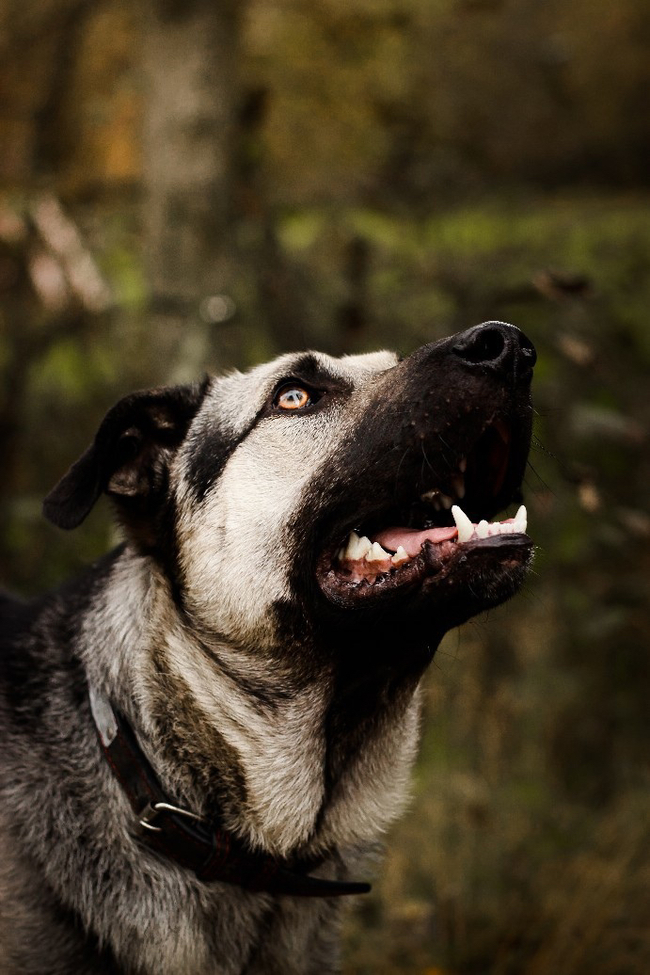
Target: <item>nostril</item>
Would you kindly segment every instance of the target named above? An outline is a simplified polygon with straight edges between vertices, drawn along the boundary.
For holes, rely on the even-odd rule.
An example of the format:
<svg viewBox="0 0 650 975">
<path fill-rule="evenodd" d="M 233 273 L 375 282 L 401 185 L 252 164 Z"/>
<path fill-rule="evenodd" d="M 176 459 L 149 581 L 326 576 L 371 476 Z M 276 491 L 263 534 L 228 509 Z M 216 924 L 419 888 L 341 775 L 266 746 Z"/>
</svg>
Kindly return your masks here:
<svg viewBox="0 0 650 975">
<path fill-rule="evenodd" d="M 503 354 L 506 348 L 506 338 L 502 330 L 498 327 L 484 326 L 456 344 L 452 349 L 464 360 L 475 364 L 492 362 L 499 359 Z"/>
<path fill-rule="evenodd" d="M 479 367 L 505 375 L 509 375 L 514 379 L 528 380 L 536 360 L 536 354 L 534 346 L 521 330 L 507 323 L 496 321 L 490 321 L 474 327 L 456 336 L 451 352 L 469 367 Z"/>
</svg>

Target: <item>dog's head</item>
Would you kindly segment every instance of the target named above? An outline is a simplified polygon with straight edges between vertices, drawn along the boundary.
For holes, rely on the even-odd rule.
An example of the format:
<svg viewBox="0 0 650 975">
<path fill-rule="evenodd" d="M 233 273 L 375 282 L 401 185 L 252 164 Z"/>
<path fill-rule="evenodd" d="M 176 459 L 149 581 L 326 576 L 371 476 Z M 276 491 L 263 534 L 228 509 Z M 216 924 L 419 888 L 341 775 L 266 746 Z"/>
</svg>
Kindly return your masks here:
<svg viewBox="0 0 650 975">
<path fill-rule="evenodd" d="M 353 646 L 374 649 L 379 657 L 401 654 L 410 641 L 429 655 L 447 629 L 511 596 L 523 581 L 533 546 L 526 534 L 524 516 L 493 525 L 490 519 L 519 497 L 531 432 L 530 383 L 535 356 L 532 344 L 514 326 L 491 322 L 426 346 L 403 360 L 387 352 L 336 359 L 316 353 L 289 354 L 245 374 L 235 373 L 196 385 L 136 393 L 122 400 L 107 414 L 92 445 L 45 500 L 45 515 L 66 529 L 82 522 L 102 492 L 111 496 L 133 542 L 163 569 L 178 607 L 200 632 L 223 635 L 232 643 L 290 653 L 292 640 L 310 635 L 316 650 L 348 654 Z"/>
</svg>

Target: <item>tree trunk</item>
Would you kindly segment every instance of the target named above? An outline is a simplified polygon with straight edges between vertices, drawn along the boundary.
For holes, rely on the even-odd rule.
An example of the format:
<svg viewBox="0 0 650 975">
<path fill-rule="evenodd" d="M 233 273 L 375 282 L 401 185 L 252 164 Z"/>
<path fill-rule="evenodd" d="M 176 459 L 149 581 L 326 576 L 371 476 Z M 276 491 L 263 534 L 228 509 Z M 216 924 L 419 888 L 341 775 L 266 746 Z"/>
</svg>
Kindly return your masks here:
<svg viewBox="0 0 650 975">
<path fill-rule="evenodd" d="M 164 356 L 169 380 L 185 379 L 204 371 L 210 348 L 210 296 L 227 294 L 235 262 L 232 233 L 234 165 L 237 155 L 239 93 L 238 74 L 240 26 L 245 8 L 243 0 L 147 0 L 144 24 L 143 55 L 147 88 L 143 142 L 144 219 L 143 223 L 145 259 L 151 295 L 151 322 L 157 354 Z"/>
</svg>

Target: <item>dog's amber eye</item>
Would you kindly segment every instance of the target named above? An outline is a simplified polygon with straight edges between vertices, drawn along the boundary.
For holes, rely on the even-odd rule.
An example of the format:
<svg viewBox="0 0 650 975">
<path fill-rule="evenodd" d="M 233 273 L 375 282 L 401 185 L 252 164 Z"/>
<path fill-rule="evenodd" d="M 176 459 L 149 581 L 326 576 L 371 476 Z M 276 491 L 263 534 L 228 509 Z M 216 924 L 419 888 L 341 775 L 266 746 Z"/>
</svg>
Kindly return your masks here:
<svg viewBox="0 0 650 975">
<path fill-rule="evenodd" d="M 285 386 L 278 391 L 274 401 L 274 405 L 279 408 L 285 410 L 298 410 L 311 405 L 313 401 L 310 392 L 306 389 L 298 385 L 291 384 Z"/>
</svg>

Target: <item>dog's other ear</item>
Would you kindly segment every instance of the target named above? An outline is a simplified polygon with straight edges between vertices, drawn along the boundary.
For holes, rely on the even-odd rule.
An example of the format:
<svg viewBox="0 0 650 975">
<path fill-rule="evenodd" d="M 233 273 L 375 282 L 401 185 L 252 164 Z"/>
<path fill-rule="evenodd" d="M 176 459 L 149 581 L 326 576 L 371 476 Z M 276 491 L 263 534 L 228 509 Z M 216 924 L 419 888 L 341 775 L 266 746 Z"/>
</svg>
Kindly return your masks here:
<svg viewBox="0 0 650 975">
<path fill-rule="evenodd" d="M 137 392 L 122 399 L 109 411 L 100 426 L 94 441 L 46 497 L 43 506 L 44 515 L 59 528 L 73 529 L 83 522 L 101 494 L 105 492 L 115 500 L 128 520 L 142 516 L 154 505 L 166 487 L 169 461 L 185 437 L 189 426 L 203 399 L 208 383 L 207 378 L 203 383 Z"/>
</svg>

